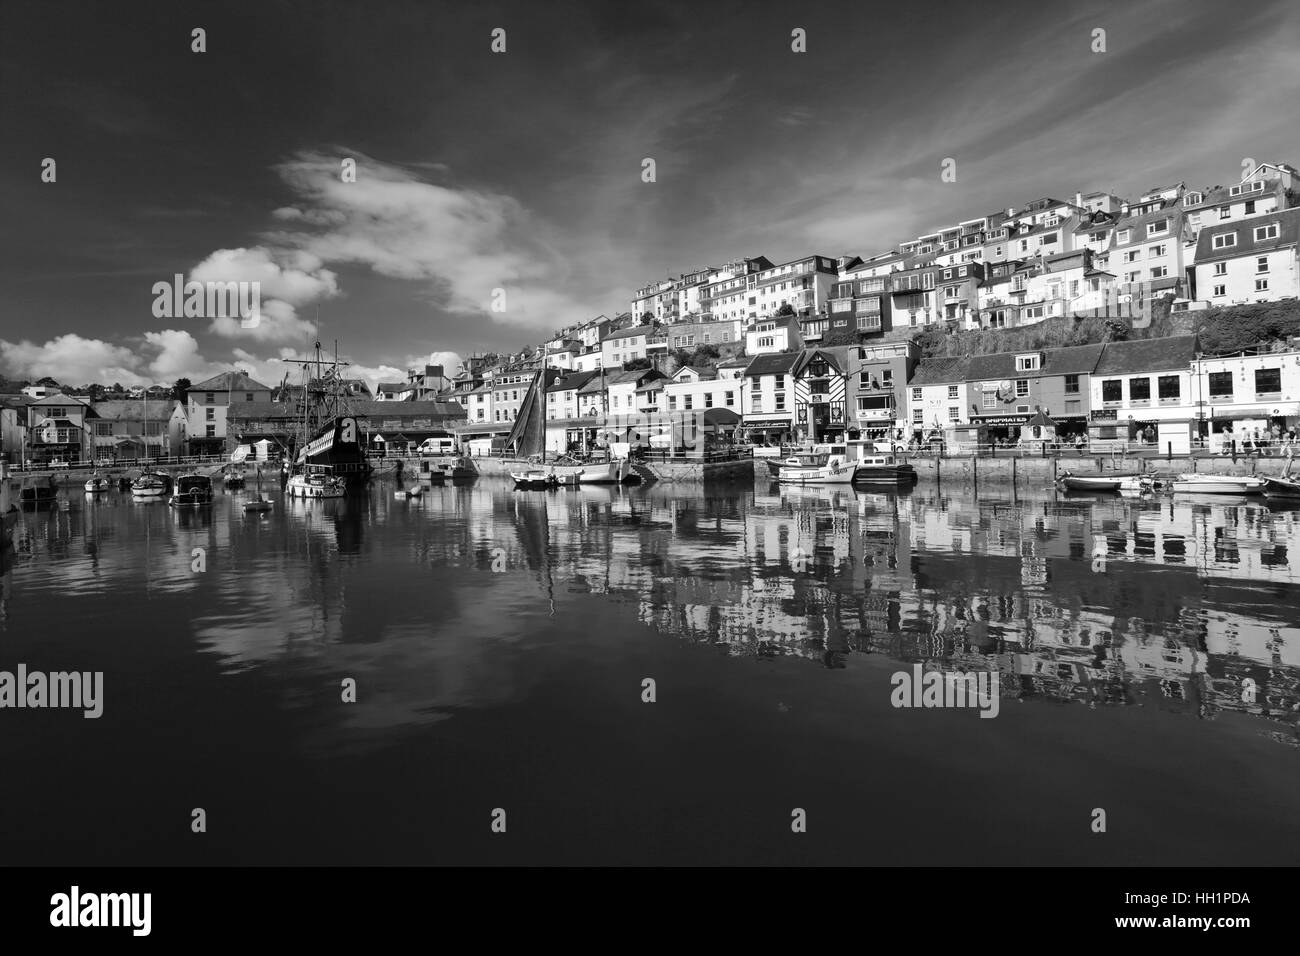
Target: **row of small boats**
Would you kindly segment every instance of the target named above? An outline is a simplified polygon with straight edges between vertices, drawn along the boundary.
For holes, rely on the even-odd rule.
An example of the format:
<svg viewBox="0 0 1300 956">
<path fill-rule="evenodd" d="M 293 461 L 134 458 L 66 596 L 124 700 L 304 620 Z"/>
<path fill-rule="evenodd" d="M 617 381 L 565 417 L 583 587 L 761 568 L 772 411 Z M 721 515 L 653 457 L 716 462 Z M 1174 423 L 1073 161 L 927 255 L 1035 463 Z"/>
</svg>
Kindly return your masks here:
<svg viewBox="0 0 1300 956">
<path fill-rule="evenodd" d="M 918 478 L 912 465 L 899 461 L 891 454 L 867 452 L 865 446 L 855 447 L 856 455 L 851 454 L 847 444 L 814 445 L 811 450 L 782 460 L 767 461 L 770 476 L 781 483 L 805 485 L 837 485 L 862 484 L 899 486 L 913 484 Z"/>
<path fill-rule="evenodd" d="M 531 489 L 565 487 L 573 487 L 584 484 L 623 484 L 640 481 L 640 476 L 626 459 L 618 459 L 605 463 L 582 465 L 553 464 L 548 468 L 533 468 L 526 471 L 509 473 L 518 489 Z"/>
<path fill-rule="evenodd" d="M 1134 473 L 1113 473 L 1093 475 L 1076 475 L 1066 472 L 1058 478 L 1058 485 L 1063 491 L 1090 492 L 1145 493 L 1168 487 L 1173 493 L 1231 495 L 1246 495 L 1263 494 L 1268 497 L 1287 498 L 1300 498 L 1300 482 L 1289 477 L 1289 473 L 1280 477 L 1219 475 L 1211 473 L 1186 473 L 1169 480 L 1152 474 Z"/>
</svg>

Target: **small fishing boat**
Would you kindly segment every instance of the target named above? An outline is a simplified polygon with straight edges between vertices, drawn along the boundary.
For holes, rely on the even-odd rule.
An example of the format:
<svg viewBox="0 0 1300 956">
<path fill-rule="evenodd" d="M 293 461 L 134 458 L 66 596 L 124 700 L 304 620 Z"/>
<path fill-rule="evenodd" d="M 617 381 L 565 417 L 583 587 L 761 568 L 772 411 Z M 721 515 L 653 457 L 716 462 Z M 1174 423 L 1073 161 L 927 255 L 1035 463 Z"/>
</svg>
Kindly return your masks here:
<svg viewBox="0 0 1300 956">
<path fill-rule="evenodd" d="M 195 473 L 178 476 L 175 492 L 170 501 L 171 507 L 199 507 L 209 505 L 213 502 L 213 486 L 211 477 Z"/>
<path fill-rule="evenodd" d="M 911 464 L 897 462 L 893 455 L 869 455 L 858 460 L 852 479 L 854 484 L 884 484 L 897 485 L 914 483 L 918 478 L 915 469 Z"/>
<path fill-rule="evenodd" d="M 778 482 L 801 484 L 852 484 L 858 463 L 849 457 L 847 446 L 843 444 L 815 445 L 812 453 L 796 455 L 783 461 L 777 477 Z"/>
<path fill-rule="evenodd" d="M 618 459 L 603 463 L 584 466 L 577 474 L 579 482 L 583 484 L 617 484 L 627 482 L 634 476 L 629 463 L 626 459 Z"/>
<path fill-rule="evenodd" d="M 85 483 L 84 488 L 85 492 L 91 494 L 105 493 L 111 489 L 112 483 L 110 479 L 95 472 Z"/>
<path fill-rule="evenodd" d="M 1277 498 L 1300 499 L 1300 482 L 1285 476 L 1280 477 L 1265 477 L 1265 483 L 1264 494 L 1270 498 Z"/>
<path fill-rule="evenodd" d="M 1181 474 L 1173 483 L 1173 492 L 1179 493 L 1242 495 L 1258 494 L 1264 491 L 1266 484 L 1264 479 L 1251 476 L 1234 476 L 1203 473 Z"/>
<path fill-rule="evenodd" d="M 1089 475 L 1074 475 L 1067 471 L 1057 477 L 1058 486 L 1067 491 L 1096 492 L 1112 492 L 1139 487 L 1144 480 L 1151 480 L 1138 473 L 1112 473 Z"/>
<path fill-rule="evenodd" d="M 245 502 L 242 509 L 247 513 L 264 512 L 270 512 L 273 508 L 273 502 L 260 494 L 258 498 Z"/>
<path fill-rule="evenodd" d="M 420 498 L 423 492 L 422 488 L 417 486 L 409 489 L 399 489 L 395 491 L 394 496 L 396 500 L 412 500 Z"/>
<path fill-rule="evenodd" d="M 246 473 L 242 470 L 230 471 L 225 474 L 223 482 L 226 490 L 234 490 L 243 489 L 246 484 Z"/>
<path fill-rule="evenodd" d="M 39 509 L 53 506 L 56 500 L 57 488 L 53 476 L 26 476 L 23 480 L 20 492 L 20 502 L 23 508 Z"/>
<path fill-rule="evenodd" d="M 147 472 L 142 474 L 131 483 L 131 495 L 136 498 L 162 498 L 171 493 L 173 485 L 172 477 L 168 474 L 163 472 Z"/>
<path fill-rule="evenodd" d="M 517 489 L 533 489 L 554 487 L 558 485 L 558 479 L 554 473 L 535 470 L 521 473 L 511 473 L 511 477 L 514 481 Z"/>
<path fill-rule="evenodd" d="M 347 490 L 347 482 L 342 478 L 334 475 L 328 466 L 307 464 L 304 471 L 291 475 L 285 485 L 285 492 L 288 496 L 309 499 L 331 499 L 344 497 Z"/>
</svg>

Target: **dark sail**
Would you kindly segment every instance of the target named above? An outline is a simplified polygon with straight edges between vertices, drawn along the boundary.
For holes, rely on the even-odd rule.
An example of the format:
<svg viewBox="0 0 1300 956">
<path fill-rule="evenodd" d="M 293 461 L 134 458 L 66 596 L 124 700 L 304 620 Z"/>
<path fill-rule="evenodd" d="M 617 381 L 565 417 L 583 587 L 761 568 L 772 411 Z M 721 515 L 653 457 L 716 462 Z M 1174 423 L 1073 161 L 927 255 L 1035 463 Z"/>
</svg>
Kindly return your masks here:
<svg viewBox="0 0 1300 956">
<path fill-rule="evenodd" d="M 506 442 L 507 448 L 514 448 L 517 455 L 524 457 L 542 454 L 545 444 L 545 419 L 542 395 L 544 388 L 545 375 L 539 371 L 535 377 L 521 404 L 519 412 Z"/>
</svg>

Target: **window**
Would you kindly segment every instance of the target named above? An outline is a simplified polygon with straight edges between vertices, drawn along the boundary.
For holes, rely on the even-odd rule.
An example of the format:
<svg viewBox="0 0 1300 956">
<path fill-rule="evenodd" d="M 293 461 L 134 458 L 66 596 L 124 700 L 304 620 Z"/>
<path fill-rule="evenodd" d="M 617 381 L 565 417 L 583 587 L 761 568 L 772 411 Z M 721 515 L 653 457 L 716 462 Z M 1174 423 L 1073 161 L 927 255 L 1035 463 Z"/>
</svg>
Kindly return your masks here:
<svg viewBox="0 0 1300 956">
<path fill-rule="evenodd" d="M 1025 379 L 1020 379 L 1015 381 L 1015 389 L 1016 397 L 1020 398 L 1029 396 L 1030 386 L 1029 380 Z"/>
<path fill-rule="evenodd" d="M 1167 251 L 1167 246 L 1163 244 L 1158 244 L 1148 248 L 1148 258 L 1157 258 L 1165 255 Z"/>
<path fill-rule="evenodd" d="M 1040 319 L 1045 317 L 1045 310 L 1043 306 L 1030 306 L 1025 311 L 1025 319 Z"/>
<path fill-rule="evenodd" d="M 1116 379 L 1111 380 L 1104 380 L 1102 383 L 1102 398 L 1104 403 L 1118 403 L 1122 402 L 1122 380 Z"/>
<path fill-rule="evenodd" d="M 774 377 L 774 385 L 775 389 L 780 390 L 784 389 L 786 387 L 785 376 L 784 374 L 776 374 Z"/>
<path fill-rule="evenodd" d="M 252 402 L 254 399 L 253 393 L 245 393 L 245 402 Z"/>
<path fill-rule="evenodd" d="M 1067 394 L 1078 394 L 1080 391 L 1080 376 L 1076 374 L 1065 375 L 1065 387 L 1064 389 Z"/>
<path fill-rule="evenodd" d="M 1117 244 L 1122 245 L 1127 244 L 1130 240 L 1130 230 L 1126 229 L 1117 232 L 1116 237 Z"/>
<path fill-rule="evenodd" d="M 922 401 L 922 389 L 918 387 L 912 389 L 912 401 L 917 402 Z"/>
<path fill-rule="evenodd" d="M 1150 379 L 1146 377 L 1134 378 L 1129 380 L 1129 395 L 1130 401 L 1137 402 L 1146 402 L 1150 400 Z"/>
<path fill-rule="evenodd" d="M 1147 236 L 1149 237 L 1164 232 L 1168 231 L 1169 219 L 1161 219 L 1147 224 Z"/>
<path fill-rule="evenodd" d="M 944 269 L 941 277 L 945 280 L 951 280 L 953 273 L 953 269 Z"/>
<path fill-rule="evenodd" d="M 1039 369 L 1039 356 L 1034 355 L 1028 356 L 1017 356 L 1017 371 L 1031 371 Z"/>
<path fill-rule="evenodd" d="M 1226 276 L 1227 266 L 1226 262 L 1219 262 L 1214 264 L 1214 276 Z"/>
<path fill-rule="evenodd" d="M 209 406 L 206 410 L 206 420 L 211 421 L 215 420 L 215 409 Z"/>
<path fill-rule="evenodd" d="M 1255 291 L 1267 291 L 1269 287 L 1268 278 L 1257 278 L 1255 281 Z"/>
<path fill-rule="evenodd" d="M 1125 253 L 1125 263 L 1131 263 L 1137 261 L 1140 257 L 1141 253 L 1141 249 L 1133 249 Z"/>
<path fill-rule="evenodd" d="M 912 413 L 912 423 L 919 424 L 923 423 L 923 411 L 920 409 L 915 409 Z"/>
<path fill-rule="evenodd" d="M 668 407 L 671 412 L 677 410 L 677 395 L 668 395 Z"/>
<path fill-rule="evenodd" d="M 211 438 L 216 436 L 216 429 L 215 425 L 207 425 L 205 432 L 205 437 Z"/>
<path fill-rule="evenodd" d="M 1159 397 L 1162 402 L 1171 402 L 1179 400 L 1181 395 L 1180 378 L 1178 375 L 1168 375 L 1166 376 L 1160 376 L 1158 380 L 1158 393 Z"/>
<path fill-rule="evenodd" d="M 684 398 L 684 404 L 683 406 L 684 410 L 691 410 L 693 407 L 693 396 L 689 393 L 682 397 Z"/>
<path fill-rule="evenodd" d="M 958 421 L 960 417 L 960 407 L 956 406 L 950 406 L 948 409 L 948 421 Z"/>
<path fill-rule="evenodd" d="M 1224 297 L 1226 294 L 1226 286 L 1221 284 L 1213 286 L 1213 297 Z"/>
<path fill-rule="evenodd" d="M 1168 275 L 1168 268 L 1164 266 L 1158 266 L 1150 269 L 1150 275 L 1151 279 L 1157 279 L 1165 277 Z"/>
<path fill-rule="evenodd" d="M 959 387 L 956 385 L 948 385 L 948 398 L 951 400 L 955 400 L 959 398 Z"/>
<path fill-rule="evenodd" d="M 930 289 L 934 287 L 935 281 L 934 272 L 925 272 L 922 277 L 922 288 Z"/>
<path fill-rule="evenodd" d="M 214 401 L 214 392 L 206 392 L 205 395 L 205 404 L 212 404 Z"/>
<path fill-rule="evenodd" d="M 775 411 L 785 411 L 785 397 L 784 393 L 778 393 L 775 397 Z"/>
<path fill-rule="evenodd" d="M 1256 369 L 1254 374 L 1255 380 L 1255 388 L 1257 396 L 1267 394 L 1281 392 L 1281 368 L 1266 369 Z"/>
<path fill-rule="evenodd" d="M 1277 223 L 1273 223 L 1268 225 L 1254 228 L 1254 240 L 1257 242 L 1277 238 L 1279 234 L 1279 227 Z"/>
<path fill-rule="evenodd" d="M 1255 201 L 1249 201 L 1245 203 L 1245 215 L 1249 216 L 1255 214 L 1256 210 L 1256 205 Z"/>
<path fill-rule="evenodd" d="M 1067 415 L 1073 414 L 1076 415 L 1081 413 L 1081 401 L 1077 400 L 1065 401 L 1065 411 Z"/>
<path fill-rule="evenodd" d="M 730 408 L 735 406 L 735 392 L 731 390 L 725 391 L 725 405 Z"/>
<path fill-rule="evenodd" d="M 953 286 L 944 288 L 944 293 L 945 299 L 954 299 L 958 298 L 961 287 Z"/>
<path fill-rule="evenodd" d="M 1211 398 L 1231 398 L 1233 394 L 1233 375 L 1231 371 L 1209 372 L 1209 389 Z"/>
<path fill-rule="evenodd" d="M 984 390 L 982 400 L 982 407 L 986 409 L 996 408 L 998 404 L 996 391 L 990 390 Z"/>
<path fill-rule="evenodd" d="M 1137 283 L 1140 279 L 1141 273 L 1138 271 L 1133 271 L 1126 274 L 1126 281 L 1129 283 Z"/>
<path fill-rule="evenodd" d="M 1212 247 L 1215 249 L 1234 247 L 1236 244 L 1236 236 L 1235 232 L 1231 232 L 1213 236 Z"/>
</svg>

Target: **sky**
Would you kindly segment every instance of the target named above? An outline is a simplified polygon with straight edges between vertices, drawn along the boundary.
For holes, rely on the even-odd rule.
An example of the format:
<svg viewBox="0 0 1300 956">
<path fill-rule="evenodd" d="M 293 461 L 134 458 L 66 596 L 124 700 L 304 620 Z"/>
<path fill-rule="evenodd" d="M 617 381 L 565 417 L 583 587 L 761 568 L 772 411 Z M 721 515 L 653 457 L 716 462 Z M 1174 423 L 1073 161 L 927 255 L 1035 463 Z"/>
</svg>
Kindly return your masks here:
<svg viewBox="0 0 1300 956">
<path fill-rule="evenodd" d="M 430 363 L 451 367 L 473 352 L 518 350 L 573 322 L 629 310 L 633 290 L 650 281 L 743 256 L 874 255 L 930 229 L 1037 199 L 1105 189 L 1125 197 L 1179 180 L 1194 188 L 1239 180 L 1245 159 L 1300 164 L 1296 106 L 1300 89 L 1300 4 L 1199 2 L 900 4 L 789 2 L 368 2 L 7 0 L 0 35 L 0 369 L 11 380 L 49 375 L 66 384 L 195 381 L 236 365 L 274 385 L 317 340 L 373 383 Z M 258 281 L 263 310 L 256 326 L 218 317 L 155 316 L 155 284 L 180 274 L 188 281 Z M 806 53 L 791 50 L 794 29 L 806 31 Z M 941 180 L 943 160 L 955 160 L 955 182 Z M 505 52 L 491 51 L 495 29 L 505 30 Z M 654 182 L 643 182 L 643 159 L 655 160 Z M 343 179 L 343 160 L 356 161 L 355 183 Z M 54 159 L 54 182 L 42 181 L 44 159 Z M 193 29 L 203 28 L 205 52 L 194 52 Z M 504 311 L 492 310 L 496 289 L 505 289 Z"/>
</svg>

